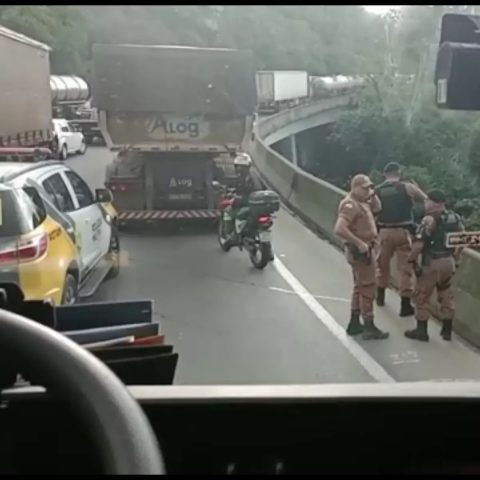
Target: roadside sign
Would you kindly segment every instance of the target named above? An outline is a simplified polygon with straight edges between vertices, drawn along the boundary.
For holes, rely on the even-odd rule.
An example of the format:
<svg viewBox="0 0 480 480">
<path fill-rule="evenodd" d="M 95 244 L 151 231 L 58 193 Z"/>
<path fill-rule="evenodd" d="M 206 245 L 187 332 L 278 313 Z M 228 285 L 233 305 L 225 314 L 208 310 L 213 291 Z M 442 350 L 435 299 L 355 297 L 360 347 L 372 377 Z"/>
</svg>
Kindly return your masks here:
<svg viewBox="0 0 480 480">
<path fill-rule="evenodd" d="M 472 232 L 461 232 L 451 233 L 447 234 L 446 245 L 448 248 L 465 247 L 477 248 L 480 247 L 480 231 L 476 231 Z"/>
</svg>

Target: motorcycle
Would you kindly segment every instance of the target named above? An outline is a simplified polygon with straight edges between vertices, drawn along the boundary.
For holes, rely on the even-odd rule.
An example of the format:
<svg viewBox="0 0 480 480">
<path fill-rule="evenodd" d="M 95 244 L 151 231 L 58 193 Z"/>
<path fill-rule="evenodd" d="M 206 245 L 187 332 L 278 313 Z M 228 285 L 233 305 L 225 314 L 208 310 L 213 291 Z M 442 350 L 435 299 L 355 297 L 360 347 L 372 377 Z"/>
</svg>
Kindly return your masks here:
<svg viewBox="0 0 480 480">
<path fill-rule="evenodd" d="M 248 207 L 240 208 L 236 215 L 232 215 L 232 210 L 235 206 L 236 197 L 234 188 L 221 187 L 218 183 L 217 187 L 222 190 L 222 195 L 218 204 L 219 216 L 217 236 L 219 244 L 223 251 L 227 252 L 236 245 L 241 250 L 246 249 L 254 267 L 261 270 L 274 258 L 272 247 L 272 230 L 274 214 L 279 208 L 279 197 L 273 192 L 268 190 L 253 192 L 248 199 Z"/>
</svg>

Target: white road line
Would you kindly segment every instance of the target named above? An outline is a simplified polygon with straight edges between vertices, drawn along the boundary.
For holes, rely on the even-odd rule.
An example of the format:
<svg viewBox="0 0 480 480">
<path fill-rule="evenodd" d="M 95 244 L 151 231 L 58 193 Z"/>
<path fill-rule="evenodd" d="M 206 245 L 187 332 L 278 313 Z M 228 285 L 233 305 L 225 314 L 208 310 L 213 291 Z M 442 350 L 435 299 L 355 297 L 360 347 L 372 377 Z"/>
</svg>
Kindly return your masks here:
<svg viewBox="0 0 480 480">
<path fill-rule="evenodd" d="M 274 265 L 278 272 L 316 316 L 332 334 L 349 352 L 362 366 L 372 378 L 381 383 L 394 383 L 395 379 L 374 359 L 353 339 L 348 336 L 344 330 L 327 311 L 286 267 L 281 260 L 277 258 Z"/>
<path fill-rule="evenodd" d="M 350 299 L 338 297 L 325 296 L 321 295 L 316 295 L 312 294 L 313 297 L 317 299 L 335 301 L 347 303 L 351 302 L 350 301 Z M 283 293 L 293 294 L 297 295 L 297 292 L 296 292 L 292 290 L 285 289 L 278 287 L 274 287 L 272 286 L 267 288 L 271 289 L 269 290 L 276 291 Z"/>
</svg>

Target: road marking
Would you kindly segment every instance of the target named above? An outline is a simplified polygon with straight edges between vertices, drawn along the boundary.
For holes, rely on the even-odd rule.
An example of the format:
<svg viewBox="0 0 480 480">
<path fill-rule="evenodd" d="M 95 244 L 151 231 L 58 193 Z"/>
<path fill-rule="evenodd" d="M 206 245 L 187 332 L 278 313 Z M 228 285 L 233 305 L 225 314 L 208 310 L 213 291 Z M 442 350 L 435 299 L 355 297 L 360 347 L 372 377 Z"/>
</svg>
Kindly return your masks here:
<svg viewBox="0 0 480 480">
<path fill-rule="evenodd" d="M 390 354 L 389 356 L 391 360 L 393 365 L 399 365 L 415 363 L 420 363 L 420 359 L 418 356 L 417 352 L 413 351 L 408 351 L 406 352 Z"/>
<path fill-rule="evenodd" d="M 350 299 L 338 297 L 325 296 L 319 295 L 314 295 L 312 294 L 313 297 L 318 299 L 325 300 L 335 301 L 349 303 Z M 271 289 L 269 290 L 276 291 L 283 293 L 293 294 L 297 295 L 297 292 L 296 292 L 292 290 L 285 289 L 278 287 L 274 287 L 272 286 L 267 288 Z"/>
<path fill-rule="evenodd" d="M 331 333 L 349 352 L 362 366 L 372 378 L 381 383 L 395 383 L 395 379 L 353 339 L 347 335 L 345 331 L 328 312 L 300 282 L 280 260 L 276 259 L 274 265 L 277 271 L 323 324 Z"/>
</svg>

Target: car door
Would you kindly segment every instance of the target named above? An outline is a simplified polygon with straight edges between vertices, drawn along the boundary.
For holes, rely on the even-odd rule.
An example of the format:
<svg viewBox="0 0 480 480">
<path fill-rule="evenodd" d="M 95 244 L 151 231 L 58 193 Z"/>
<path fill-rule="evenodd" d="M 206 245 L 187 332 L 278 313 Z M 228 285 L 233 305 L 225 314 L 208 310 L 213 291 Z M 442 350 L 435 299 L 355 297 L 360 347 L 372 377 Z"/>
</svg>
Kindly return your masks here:
<svg viewBox="0 0 480 480">
<path fill-rule="evenodd" d="M 71 152 L 74 153 L 78 152 L 80 150 L 82 138 L 82 134 L 81 132 L 76 130 L 70 123 L 67 124 L 68 128 L 71 135 Z"/>
<path fill-rule="evenodd" d="M 85 235 L 88 235 L 88 240 L 90 252 L 88 259 L 88 263 L 90 267 L 94 266 L 108 251 L 110 242 L 111 228 L 110 224 L 106 219 L 106 213 L 96 201 L 90 189 L 85 181 L 76 173 L 73 170 L 65 169 L 62 174 L 77 204 L 77 210 L 71 214 L 76 214 L 85 227 Z"/>
<path fill-rule="evenodd" d="M 78 210 L 78 204 L 75 199 L 61 174 L 61 169 L 56 169 L 41 176 L 38 181 L 49 196 L 57 209 L 69 217 L 73 221 L 75 232 L 75 236 L 77 247 L 79 251 L 80 268 L 82 273 L 88 269 L 91 261 L 92 253 L 92 246 L 90 240 L 90 228 L 82 218 Z"/>
<path fill-rule="evenodd" d="M 72 153 L 76 152 L 75 143 L 75 134 L 72 130 L 67 121 L 62 121 L 61 124 L 61 134 L 64 139 L 65 139 L 67 147 L 68 153 Z"/>
</svg>

